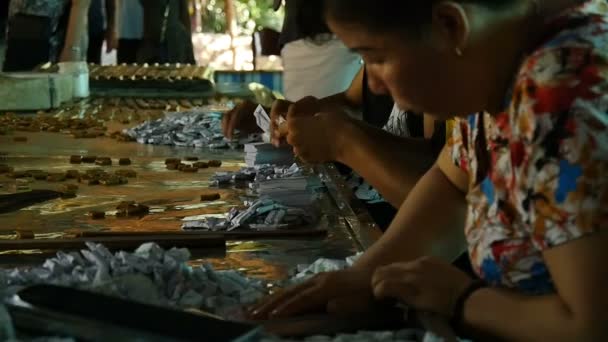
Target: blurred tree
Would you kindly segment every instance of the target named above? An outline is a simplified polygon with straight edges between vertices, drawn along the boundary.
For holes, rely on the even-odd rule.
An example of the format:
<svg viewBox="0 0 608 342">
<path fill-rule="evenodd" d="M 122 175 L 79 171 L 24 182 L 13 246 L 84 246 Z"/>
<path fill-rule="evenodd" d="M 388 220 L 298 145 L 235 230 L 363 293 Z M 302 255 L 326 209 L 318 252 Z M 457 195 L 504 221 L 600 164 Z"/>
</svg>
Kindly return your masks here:
<svg viewBox="0 0 608 342">
<path fill-rule="evenodd" d="M 233 0 L 234 4 L 234 14 L 236 21 L 236 35 L 251 35 L 256 30 L 266 27 L 280 31 L 284 14 L 282 9 L 276 13 L 272 8 L 273 0 Z M 226 5 L 225 0 L 193 0 L 194 1 L 202 1 L 203 7 L 201 11 L 202 32 L 224 33 L 228 32 L 227 18 L 225 9 Z"/>
</svg>

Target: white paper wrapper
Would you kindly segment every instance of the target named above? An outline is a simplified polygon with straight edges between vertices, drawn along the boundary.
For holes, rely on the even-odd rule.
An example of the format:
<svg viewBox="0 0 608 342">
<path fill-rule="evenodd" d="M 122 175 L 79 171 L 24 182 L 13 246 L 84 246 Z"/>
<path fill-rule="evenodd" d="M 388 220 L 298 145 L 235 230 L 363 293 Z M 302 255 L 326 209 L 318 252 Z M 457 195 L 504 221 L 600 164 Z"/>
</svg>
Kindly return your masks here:
<svg viewBox="0 0 608 342">
<path fill-rule="evenodd" d="M 242 137 L 233 141 L 229 141 L 224 138 L 222 131 L 221 122 L 222 114 L 208 110 L 199 110 L 197 111 L 167 113 L 166 117 L 158 120 L 147 121 L 135 127 L 125 130 L 123 133 L 135 139 L 138 143 L 145 144 L 178 146 L 195 147 L 200 148 L 204 147 L 213 149 L 236 148 L 248 143 L 261 141 L 260 135 L 254 134 Z"/>
</svg>

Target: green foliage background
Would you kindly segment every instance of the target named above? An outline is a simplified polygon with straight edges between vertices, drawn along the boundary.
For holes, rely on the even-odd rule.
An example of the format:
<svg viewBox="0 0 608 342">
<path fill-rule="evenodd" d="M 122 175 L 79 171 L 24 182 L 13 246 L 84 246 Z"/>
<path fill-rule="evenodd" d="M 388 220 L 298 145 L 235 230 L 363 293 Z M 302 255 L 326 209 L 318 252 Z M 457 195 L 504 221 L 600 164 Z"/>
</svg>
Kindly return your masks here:
<svg viewBox="0 0 608 342">
<path fill-rule="evenodd" d="M 235 16 L 237 21 L 238 33 L 244 35 L 250 35 L 257 29 L 264 27 L 268 27 L 280 31 L 284 14 L 282 9 L 277 12 L 272 9 L 273 0 L 234 0 L 235 6 Z M 224 12 L 225 0 L 207 0 L 205 8 L 202 11 L 202 16 L 203 32 L 223 33 L 226 32 L 226 17 Z"/>
</svg>

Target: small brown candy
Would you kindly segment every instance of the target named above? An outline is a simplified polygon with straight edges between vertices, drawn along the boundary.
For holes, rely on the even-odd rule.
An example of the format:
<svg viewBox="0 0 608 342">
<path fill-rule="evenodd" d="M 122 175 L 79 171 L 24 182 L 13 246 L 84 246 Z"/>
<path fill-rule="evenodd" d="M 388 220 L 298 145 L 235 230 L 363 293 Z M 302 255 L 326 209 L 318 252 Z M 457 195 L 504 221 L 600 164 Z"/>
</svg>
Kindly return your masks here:
<svg viewBox="0 0 608 342">
<path fill-rule="evenodd" d="M 208 163 L 209 167 L 221 167 L 222 163 L 222 161 L 216 160 L 210 160 Z"/>
<path fill-rule="evenodd" d="M 30 170 L 32 171 L 28 171 L 31 177 L 37 180 L 46 180 L 48 177 L 48 172 L 46 172 L 39 170 Z"/>
<path fill-rule="evenodd" d="M 134 202 L 136 201 L 121 201 L 116 208 L 116 210 L 126 210 L 129 206 L 137 204 Z"/>
<path fill-rule="evenodd" d="M 87 180 L 87 184 L 90 186 L 95 185 L 99 185 L 100 183 L 99 179 L 97 178 L 92 178 Z"/>
<path fill-rule="evenodd" d="M 181 159 L 177 158 L 169 158 L 165 160 L 165 165 L 174 164 L 179 164 L 181 163 Z"/>
<path fill-rule="evenodd" d="M 176 164 L 178 163 L 174 164 L 166 164 L 166 168 L 169 170 L 177 170 L 179 168 L 180 164 Z"/>
<path fill-rule="evenodd" d="M 121 170 L 117 170 L 115 173 L 115 175 L 128 178 L 133 178 L 137 177 L 137 173 L 133 170 L 127 169 L 123 169 Z"/>
<path fill-rule="evenodd" d="M 89 169 L 85 171 L 87 175 L 100 175 L 105 173 L 106 172 L 102 169 L 104 168 L 95 168 L 93 169 Z"/>
<path fill-rule="evenodd" d="M 143 216 L 149 213 L 149 207 L 145 206 L 146 205 L 136 204 L 132 203 L 122 207 L 121 209 L 118 209 L 117 216 L 118 217 L 132 217 Z"/>
<path fill-rule="evenodd" d="M 0 164 L 0 174 L 11 173 L 15 170 L 11 167 L 5 164 Z"/>
<path fill-rule="evenodd" d="M 221 197 L 219 193 L 211 193 L 209 194 L 205 194 L 201 195 L 201 202 L 206 202 L 215 201 L 221 199 Z"/>
<path fill-rule="evenodd" d="M 62 182 L 66 180 L 66 175 L 63 173 L 49 173 L 47 177 L 47 181 L 50 182 Z"/>
<path fill-rule="evenodd" d="M 61 186 L 61 191 L 66 192 L 74 192 L 78 190 L 79 189 L 78 185 L 74 184 L 65 184 Z"/>
<path fill-rule="evenodd" d="M 73 164 L 80 164 L 84 161 L 82 161 L 82 157 L 78 155 L 72 155 L 70 158 L 70 163 Z"/>
<path fill-rule="evenodd" d="M 34 178 L 33 177 L 33 175 L 44 171 L 40 170 L 32 169 L 34 170 L 26 170 L 25 172 L 27 176 L 28 177 Z"/>
<path fill-rule="evenodd" d="M 198 157 L 188 156 L 190 157 L 186 157 L 185 160 L 188 161 L 198 161 L 199 159 Z"/>
<path fill-rule="evenodd" d="M 198 168 L 192 166 L 186 165 L 184 167 L 180 168 L 181 173 L 182 172 L 189 173 L 194 173 L 198 172 Z"/>
<path fill-rule="evenodd" d="M 28 239 L 34 239 L 35 237 L 35 235 L 33 231 L 27 230 L 16 230 L 16 235 L 17 239 L 21 240 Z"/>
<path fill-rule="evenodd" d="M 29 176 L 29 174 L 25 171 L 13 171 L 8 174 L 8 177 L 16 179 L 21 178 L 28 178 Z"/>
<path fill-rule="evenodd" d="M 209 164 L 205 162 L 197 162 L 193 164 L 193 167 L 195 167 L 199 169 L 205 169 L 209 167 Z"/>
<path fill-rule="evenodd" d="M 61 198 L 64 199 L 68 199 L 77 197 L 76 196 L 76 192 L 74 191 L 70 191 L 72 192 L 64 192 L 61 194 Z"/>
<path fill-rule="evenodd" d="M 96 162 L 97 158 L 96 156 L 83 156 L 81 159 L 82 163 L 87 163 L 91 164 Z"/>
<path fill-rule="evenodd" d="M 69 179 L 79 179 L 80 177 L 80 172 L 77 170 L 70 170 L 66 171 L 66 178 Z"/>
<path fill-rule="evenodd" d="M 95 164 L 101 166 L 108 166 L 112 165 L 112 161 L 111 158 L 107 157 L 101 157 L 96 159 Z"/>
<path fill-rule="evenodd" d="M 100 184 L 108 186 L 113 186 L 120 185 L 128 183 L 128 181 L 126 178 L 114 175 L 110 175 L 110 176 L 100 179 Z"/>
<path fill-rule="evenodd" d="M 105 212 L 101 211 L 91 211 L 90 210 L 89 215 L 93 220 L 98 220 L 105 219 Z"/>
<path fill-rule="evenodd" d="M 129 158 L 120 158 L 119 161 L 119 165 L 124 166 L 131 165 L 132 162 L 131 161 Z"/>
</svg>

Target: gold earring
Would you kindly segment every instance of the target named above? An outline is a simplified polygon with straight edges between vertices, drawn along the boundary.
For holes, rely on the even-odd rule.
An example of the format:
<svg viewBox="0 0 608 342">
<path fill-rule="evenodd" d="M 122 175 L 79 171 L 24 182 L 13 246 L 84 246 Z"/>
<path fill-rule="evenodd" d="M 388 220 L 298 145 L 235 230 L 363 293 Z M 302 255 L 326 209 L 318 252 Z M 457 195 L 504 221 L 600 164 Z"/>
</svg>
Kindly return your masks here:
<svg viewBox="0 0 608 342">
<path fill-rule="evenodd" d="M 464 56 L 463 55 L 463 54 L 462 50 L 458 47 L 456 47 L 455 50 L 456 55 L 460 57 Z"/>
</svg>

